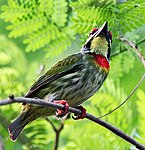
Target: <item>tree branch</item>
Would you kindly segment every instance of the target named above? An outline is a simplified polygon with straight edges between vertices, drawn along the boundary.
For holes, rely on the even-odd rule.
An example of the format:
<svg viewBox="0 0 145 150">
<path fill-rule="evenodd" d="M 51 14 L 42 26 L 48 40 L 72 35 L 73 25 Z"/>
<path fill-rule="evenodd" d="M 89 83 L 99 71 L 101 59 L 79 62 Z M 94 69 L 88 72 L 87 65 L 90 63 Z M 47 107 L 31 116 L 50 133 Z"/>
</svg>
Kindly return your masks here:
<svg viewBox="0 0 145 150">
<path fill-rule="evenodd" d="M 137 148 L 141 150 L 145 150 L 145 147 L 141 144 L 139 143 L 135 140 L 122 131 L 108 123 L 92 115 L 87 113 L 86 116 L 86 118 L 94 122 L 99 124 L 107 129 L 111 131 L 115 134 L 123 139 L 128 142 L 132 144 Z M 0 102 L 0 106 L 6 105 L 19 102 L 19 103 L 23 103 L 24 101 L 24 103 L 35 104 L 46 107 L 52 107 L 56 109 L 64 109 L 64 106 L 60 104 L 56 104 L 52 102 L 48 102 L 40 99 L 34 99 L 30 98 L 18 97 L 14 98 L 14 96 L 10 96 L 12 97 L 4 100 L 1 100 Z M 81 110 L 71 107 L 69 107 L 69 112 L 75 113 L 76 114 L 80 114 L 80 115 L 82 114 Z"/>
<path fill-rule="evenodd" d="M 53 123 L 49 118 L 45 118 L 46 121 L 49 122 L 52 127 L 55 133 L 56 131 L 57 133 L 57 129 Z"/>
<path fill-rule="evenodd" d="M 145 68 L 145 59 L 138 48 L 138 46 L 134 43 L 123 37 L 120 37 L 119 39 L 127 44 L 136 51 L 142 62 Z"/>
<path fill-rule="evenodd" d="M 60 134 L 64 126 L 64 122 L 67 118 L 68 115 L 66 115 L 64 119 L 62 121 L 59 127 L 57 128 L 50 119 L 46 118 L 45 118 L 47 122 L 49 122 L 51 125 L 55 133 L 55 139 L 54 146 L 54 150 L 57 150 L 58 149 L 59 141 Z"/>
<path fill-rule="evenodd" d="M 58 149 L 59 141 L 60 134 L 64 126 L 64 125 L 65 124 L 61 123 L 60 127 L 57 129 L 55 141 L 54 148 L 54 150 L 57 150 Z"/>
</svg>

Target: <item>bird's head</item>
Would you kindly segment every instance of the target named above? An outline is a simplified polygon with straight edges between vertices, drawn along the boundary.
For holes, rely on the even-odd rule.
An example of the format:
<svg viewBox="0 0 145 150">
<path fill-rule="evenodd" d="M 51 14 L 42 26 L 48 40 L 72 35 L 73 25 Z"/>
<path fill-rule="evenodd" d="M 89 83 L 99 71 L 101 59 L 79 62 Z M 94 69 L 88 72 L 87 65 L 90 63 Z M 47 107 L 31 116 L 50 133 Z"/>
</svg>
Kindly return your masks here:
<svg viewBox="0 0 145 150">
<path fill-rule="evenodd" d="M 108 58 L 109 61 L 111 47 L 112 39 L 112 35 L 110 31 L 108 31 L 108 23 L 106 22 L 102 25 L 103 26 L 99 28 L 95 28 L 90 32 L 89 37 L 84 45 L 81 50 L 82 53 L 93 53 L 100 54 Z"/>
</svg>

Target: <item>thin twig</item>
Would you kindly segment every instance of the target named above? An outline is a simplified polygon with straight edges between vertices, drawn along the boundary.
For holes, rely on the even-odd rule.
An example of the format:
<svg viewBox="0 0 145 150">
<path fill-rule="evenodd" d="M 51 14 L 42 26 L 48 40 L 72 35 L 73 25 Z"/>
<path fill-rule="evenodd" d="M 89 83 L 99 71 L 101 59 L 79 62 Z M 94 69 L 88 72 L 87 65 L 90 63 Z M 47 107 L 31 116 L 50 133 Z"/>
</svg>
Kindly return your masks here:
<svg viewBox="0 0 145 150">
<path fill-rule="evenodd" d="M 145 39 L 140 40 L 142 41 L 137 42 L 137 45 L 139 45 L 145 42 Z"/>
<path fill-rule="evenodd" d="M 67 119 L 68 115 L 67 113 L 66 116 L 64 116 L 61 123 L 59 127 L 57 128 L 49 118 L 45 118 L 47 122 L 49 122 L 51 125 L 55 133 L 55 139 L 54 146 L 54 150 L 57 150 L 58 149 L 59 141 L 60 134 L 62 130 L 64 127 L 64 121 Z"/>
<path fill-rule="evenodd" d="M 63 124 L 62 122 L 58 128 L 56 128 L 52 121 L 50 121 L 47 117 L 46 119 L 51 125 L 55 133 L 55 139 L 54 146 L 54 150 L 57 150 L 58 149 L 59 141 L 60 133 L 62 130 L 64 126 L 64 122 Z"/>
<path fill-rule="evenodd" d="M 54 150 L 57 150 L 58 149 L 59 141 L 60 134 L 64 126 L 64 124 L 62 122 L 56 133 L 55 143 L 54 146 Z"/>
<path fill-rule="evenodd" d="M 115 108 L 109 112 L 97 118 L 102 118 L 114 112 L 115 111 L 128 101 L 130 97 L 131 97 L 138 88 L 143 81 L 145 77 L 145 74 L 143 74 L 142 78 L 140 80 L 133 90 L 131 92 L 127 98 L 119 105 Z"/>
<path fill-rule="evenodd" d="M 125 133 L 117 128 L 106 122 L 92 115 L 87 113 L 86 116 L 86 118 L 96 123 L 97 123 L 111 131 L 115 134 L 123 139 L 128 142 L 132 144 L 137 148 L 141 150 L 145 150 L 145 147 L 141 144 L 139 143 L 131 137 L 129 136 Z M 56 104 L 52 102 L 48 102 L 40 99 L 36 99 L 20 97 L 15 97 L 17 98 L 12 97 L 10 97 L 14 99 L 10 99 L 10 98 L 4 100 L 0 100 L 0 106 L 5 105 L 11 104 L 14 103 L 21 103 L 25 102 L 23 103 L 35 104 L 46 107 L 52 107 L 56 109 L 64 109 L 64 106 L 60 104 Z M 71 107 L 69 107 L 69 112 L 71 112 L 75 114 L 80 114 L 80 115 L 82 114 L 81 110 Z"/>
<path fill-rule="evenodd" d="M 125 50 L 122 50 L 118 52 L 111 54 L 111 58 L 121 54 L 122 53 L 126 52 L 127 50 L 128 49 L 123 49 Z"/>
<path fill-rule="evenodd" d="M 120 37 L 119 39 L 127 44 L 136 51 L 142 62 L 145 68 L 145 59 L 138 48 L 138 46 L 134 43 L 123 37 Z"/>
<path fill-rule="evenodd" d="M 47 122 L 49 122 L 55 132 L 57 132 L 57 129 L 53 123 L 49 118 L 45 118 Z"/>
</svg>

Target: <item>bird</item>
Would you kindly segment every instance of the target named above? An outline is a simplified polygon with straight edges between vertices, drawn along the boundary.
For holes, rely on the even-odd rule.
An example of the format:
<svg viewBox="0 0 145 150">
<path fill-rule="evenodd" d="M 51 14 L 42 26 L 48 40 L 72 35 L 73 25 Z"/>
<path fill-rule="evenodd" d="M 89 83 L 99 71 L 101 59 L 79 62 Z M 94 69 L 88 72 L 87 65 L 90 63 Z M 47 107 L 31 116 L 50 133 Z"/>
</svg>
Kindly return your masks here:
<svg viewBox="0 0 145 150">
<path fill-rule="evenodd" d="M 110 58 L 112 39 L 112 33 L 108 29 L 108 23 L 107 21 L 99 28 L 93 28 L 89 35 L 89 36 L 85 43 L 81 48 L 80 52 L 71 55 L 55 64 L 53 67 L 37 79 L 35 83 L 31 86 L 29 90 L 24 97 L 29 98 L 36 98 L 42 99 L 46 101 L 50 101 L 59 104 L 63 104 L 66 108 L 63 110 L 57 110 L 57 116 L 64 116 L 68 111 L 69 106 L 76 107 L 82 111 L 82 115 L 76 116 L 76 119 L 80 119 L 84 118 L 86 114 L 86 109 L 79 105 L 87 100 L 97 92 L 100 88 L 104 82 L 108 75 L 110 67 Z M 48 107 L 44 107 L 30 104 L 26 103 L 23 103 L 23 109 L 20 115 L 12 122 L 8 128 L 9 133 L 11 141 L 16 141 L 19 135 L 25 127 L 28 124 L 37 119 L 41 117 L 46 117 L 51 116 L 55 114 L 55 109 Z"/>
</svg>

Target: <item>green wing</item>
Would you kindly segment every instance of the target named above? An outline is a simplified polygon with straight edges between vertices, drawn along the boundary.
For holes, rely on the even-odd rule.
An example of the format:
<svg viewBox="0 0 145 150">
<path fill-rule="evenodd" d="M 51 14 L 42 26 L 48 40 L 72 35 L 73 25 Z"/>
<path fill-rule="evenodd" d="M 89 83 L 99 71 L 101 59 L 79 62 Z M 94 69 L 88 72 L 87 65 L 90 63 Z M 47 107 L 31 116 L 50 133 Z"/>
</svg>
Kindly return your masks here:
<svg viewBox="0 0 145 150">
<path fill-rule="evenodd" d="M 43 86 L 47 84 L 47 85 L 55 80 L 71 73 L 75 72 L 80 69 L 81 69 L 83 65 L 82 64 L 82 54 L 78 53 L 79 54 L 75 54 L 68 57 L 61 61 L 60 61 L 56 64 L 49 70 L 43 75 L 31 86 L 29 92 L 24 96 L 27 97 L 32 97 L 30 96 L 35 94 L 35 92 L 36 92 L 43 88 Z"/>
</svg>

